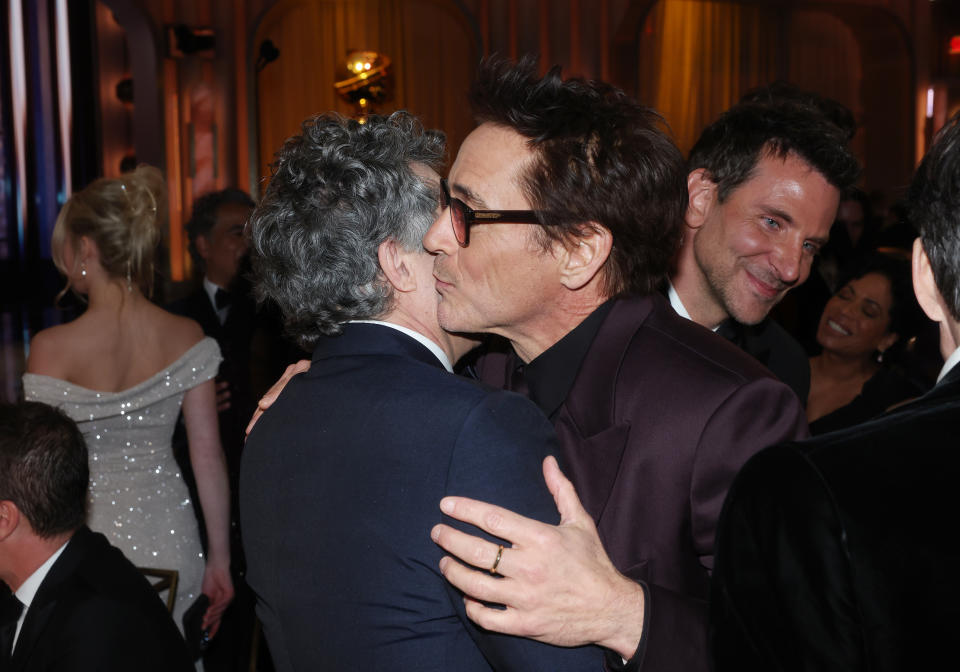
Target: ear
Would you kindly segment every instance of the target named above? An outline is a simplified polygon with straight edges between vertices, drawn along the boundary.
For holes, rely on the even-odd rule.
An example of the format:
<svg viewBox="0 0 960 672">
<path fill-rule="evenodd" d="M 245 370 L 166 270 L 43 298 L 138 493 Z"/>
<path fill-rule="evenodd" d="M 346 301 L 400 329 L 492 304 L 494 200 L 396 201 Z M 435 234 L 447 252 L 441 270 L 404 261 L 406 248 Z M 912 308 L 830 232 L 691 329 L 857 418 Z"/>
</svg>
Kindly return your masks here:
<svg viewBox="0 0 960 672">
<path fill-rule="evenodd" d="M 195 237 L 194 241 L 194 245 L 200 257 L 205 260 L 208 259 L 211 251 L 211 247 L 209 239 L 205 235 L 201 234 Z"/>
<path fill-rule="evenodd" d="M 893 332 L 892 332 L 885 335 L 879 342 L 877 348 L 882 354 L 894 344 L 896 343 L 899 338 L 899 335 Z"/>
<path fill-rule="evenodd" d="M 98 250 L 92 239 L 87 236 L 81 236 L 79 240 L 78 249 L 78 259 L 85 263 L 90 262 L 95 256 L 97 260 L 99 259 Z"/>
<path fill-rule="evenodd" d="M 923 248 L 920 238 L 916 238 L 913 245 L 912 266 L 912 275 L 914 290 L 919 304 L 926 315 L 935 322 L 942 323 L 946 321 L 947 315 L 945 308 L 934 278 L 930 262 Z"/>
<path fill-rule="evenodd" d="M 685 217 L 687 226 L 694 229 L 698 229 L 704 224 L 717 197 L 717 186 L 707 175 L 705 169 L 699 168 L 688 174 L 688 205 Z"/>
<path fill-rule="evenodd" d="M 612 247 L 612 235 L 606 227 L 594 222 L 587 222 L 578 235 L 570 240 L 561 242 L 558 257 L 560 264 L 561 283 L 570 290 L 580 289 L 589 283 L 603 267 L 609 257 Z"/>
<path fill-rule="evenodd" d="M 378 259 L 381 270 L 388 281 L 397 291 L 404 292 L 414 291 L 417 287 L 416 279 L 412 267 L 408 262 L 409 255 L 414 254 L 405 250 L 393 239 L 388 239 L 381 243 L 378 249 Z"/>
<path fill-rule="evenodd" d="M 10 500 L 0 500 L 0 542 L 4 541 L 15 531 L 19 524 L 20 520 L 20 512 L 16 505 Z"/>
</svg>

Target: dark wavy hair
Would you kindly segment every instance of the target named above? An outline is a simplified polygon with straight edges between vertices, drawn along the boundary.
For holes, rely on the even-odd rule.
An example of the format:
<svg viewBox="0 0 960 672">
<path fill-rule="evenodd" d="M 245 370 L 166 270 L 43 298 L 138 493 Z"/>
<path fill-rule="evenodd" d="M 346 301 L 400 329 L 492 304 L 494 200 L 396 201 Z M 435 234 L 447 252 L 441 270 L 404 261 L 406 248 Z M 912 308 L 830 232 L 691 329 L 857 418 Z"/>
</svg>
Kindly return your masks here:
<svg viewBox="0 0 960 672">
<path fill-rule="evenodd" d="M 918 332 L 923 320 L 923 314 L 916 299 L 913 289 L 911 264 L 908 253 L 886 252 L 875 251 L 860 258 L 846 271 L 841 280 L 841 287 L 853 280 L 858 280 L 871 273 L 879 274 L 888 280 L 891 293 L 890 322 L 886 332 L 898 334 L 898 340 L 887 354 L 893 356 Z M 888 355 L 884 361 L 890 360 Z"/>
<path fill-rule="evenodd" d="M 953 319 L 960 322 L 960 113 L 956 113 L 938 133 L 934 143 L 920 164 L 911 183 L 906 199 L 907 215 L 911 224 L 918 230 L 924 250 L 929 260 L 937 287 Z"/>
<path fill-rule="evenodd" d="M 345 321 L 377 318 L 390 310 L 394 293 L 382 276 L 378 260 L 379 244 L 393 238 L 406 250 L 422 250 L 422 237 L 433 222 L 439 194 L 412 171 L 411 163 L 421 163 L 439 171 L 446 155 L 443 133 L 427 129 L 412 115 L 401 110 L 386 117 L 370 115 L 363 124 L 334 113 L 321 114 L 304 121 L 301 134 L 288 139 L 277 154 L 267 192 L 249 220 L 256 298 L 275 300 L 282 312 L 287 330 L 304 348 L 311 349 L 320 336 L 339 334 Z"/>
<path fill-rule="evenodd" d="M 29 522 L 35 533 L 41 537 L 48 538 L 76 530 L 85 523 L 87 488 L 89 477 L 87 449 L 82 435 L 74 421 L 56 408 L 37 402 L 22 402 L 18 404 L 0 403 L 0 500 L 12 501 Z"/>
<path fill-rule="evenodd" d="M 189 242 L 189 251 L 197 269 L 204 269 L 204 262 L 196 247 L 196 239 L 200 236 L 208 236 L 215 225 L 218 210 L 222 205 L 237 204 L 253 209 L 255 204 L 251 197 L 244 191 L 238 188 L 231 187 L 222 190 L 206 193 L 195 200 L 193 206 L 190 218 L 185 226 Z"/>
<path fill-rule="evenodd" d="M 723 203 L 734 190 L 750 178 L 759 160 L 765 156 L 774 156 L 783 159 L 794 153 L 821 174 L 828 182 L 842 192 L 852 187 L 860 176 L 860 165 L 846 143 L 852 135 L 850 126 L 835 119 L 824 99 L 812 94 L 803 94 L 793 89 L 789 95 L 773 90 L 757 90 L 721 115 L 705 129 L 691 151 L 688 162 L 689 171 L 704 169 L 711 181 L 718 186 L 718 200 Z"/>
<path fill-rule="evenodd" d="M 623 293 L 647 294 L 655 291 L 665 278 L 681 239 L 683 217 L 687 202 L 686 173 L 681 153 L 666 135 L 664 120 L 653 110 L 634 102 L 622 91 L 606 83 L 575 78 L 563 81 L 559 65 L 540 78 L 535 58 L 527 57 L 515 63 L 496 57 L 483 61 L 470 95 L 476 123 L 488 122 L 512 129 L 527 139 L 534 156 L 520 184 L 533 209 L 542 211 L 540 237 L 545 248 L 555 241 L 577 238 L 586 222 L 595 222 L 610 230 L 614 246 L 603 270 L 607 296 Z"/>
</svg>

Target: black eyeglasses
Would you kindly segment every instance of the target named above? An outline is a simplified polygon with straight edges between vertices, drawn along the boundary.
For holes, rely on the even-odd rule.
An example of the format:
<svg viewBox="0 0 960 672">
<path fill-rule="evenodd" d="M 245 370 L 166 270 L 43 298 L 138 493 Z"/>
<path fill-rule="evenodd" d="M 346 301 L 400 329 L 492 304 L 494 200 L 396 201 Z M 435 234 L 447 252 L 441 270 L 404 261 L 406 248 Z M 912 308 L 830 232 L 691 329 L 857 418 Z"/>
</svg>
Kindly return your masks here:
<svg viewBox="0 0 960 672">
<path fill-rule="evenodd" d="M 448 181 L 444 177 L 441 181 L 441 206 L 449 209 L 451 222 L 456 240 L 461 247 L 467 247 L 469 243 L 469 237 L 470 227 L 477 224 L 492 223 L 540 223 L 537 211 L 527 210 L 473 210 L 461 200 L 450 195 Z"/>
</svg>

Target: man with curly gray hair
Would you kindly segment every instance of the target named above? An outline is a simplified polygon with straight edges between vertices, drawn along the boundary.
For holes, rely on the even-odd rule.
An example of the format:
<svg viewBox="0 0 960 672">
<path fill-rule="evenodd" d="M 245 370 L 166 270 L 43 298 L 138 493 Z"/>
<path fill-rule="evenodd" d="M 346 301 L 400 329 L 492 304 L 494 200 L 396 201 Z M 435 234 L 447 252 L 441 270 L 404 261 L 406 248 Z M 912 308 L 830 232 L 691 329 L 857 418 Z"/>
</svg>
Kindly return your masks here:
<svg viewBox="0 0 960 672">
<path fill-rule="evenodd" d="M 481 630 L 466 618 L 463 596 L 444 580 L 437 567 L 443 553 L 426 534 L 437 522 L 464 526 L 440 515 L 436 505 L 446 493 L 471 494 L 555 523 L 554 501 L 539 477 L 542 459 L 555 448 L 551 425 L 531 402 L 513 393 L 495 391 L 447 373 L 470 343 L 439 328 L 432 259 L 420 241 L 437 214 L 444 141 L 441 132 L 425 130 L 413 116 L 399 111 L 387 117 L 370 116 L 364 124 L 332 114 L 315 116 L 280 149 L 266 196 L 251 218 L 252 257 L 259 297 L 273 299 L 281 308 L 288 331 L 314 355 L 308 373 L 294 377 L 248 437 L 241 474 L 241 513 L 250 584 L 257 593 L 259 613 L 277 670 L 380 669 L 411 670 L 516 670 L 599 669 L 599 654 L 590 648 L 564 649 Z"/>
</svg>

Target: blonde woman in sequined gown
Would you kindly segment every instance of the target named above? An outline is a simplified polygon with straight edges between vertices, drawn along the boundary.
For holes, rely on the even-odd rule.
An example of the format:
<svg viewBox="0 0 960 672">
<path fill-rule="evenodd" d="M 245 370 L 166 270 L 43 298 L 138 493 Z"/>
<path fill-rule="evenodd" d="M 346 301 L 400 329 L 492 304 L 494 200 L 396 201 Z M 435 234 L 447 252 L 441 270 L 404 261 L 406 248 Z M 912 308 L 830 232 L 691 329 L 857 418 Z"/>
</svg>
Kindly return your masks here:
<svg viewBox="0 0 960 672">
<path fill-rule="evenodd" d="M 58 406 L 78 422 L 88 444 L 90 459 L 89 527 L 106 535 L 137 566 L 179 570 L 179 580 L 174 616 L 179 628 L 183 611 L 203 592 L 212 600 L 203 623 L 215 634 L 221 615 L 233 597 L 228 540 L 229 511 L 226 469 L 218 434 L 214 382 L 220 360 L 219 347 L 191 320 L 170 314 L 151 303 L 140 289 L 153 278 L 153 255 L 159 240 L 158 208 L 163 206 L 163 181 L 158 170 L 144 166 L 120 179 L 100 179 L 71 198 L 58 216 L 53 235 L 53 257 L 72 290 L 88 299 L 88 309 L 73 322 L 43 330 L 32 339 L 24 384 L 25 398 Z M 191 458 L 208 535 L 208 557 L 203 557 L 193 505 L 172 453 L 171 438 L 181 405 L 187 429 Z"/>
</svg>

